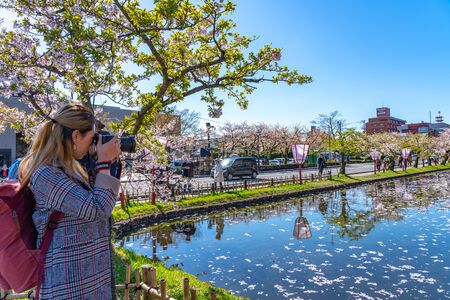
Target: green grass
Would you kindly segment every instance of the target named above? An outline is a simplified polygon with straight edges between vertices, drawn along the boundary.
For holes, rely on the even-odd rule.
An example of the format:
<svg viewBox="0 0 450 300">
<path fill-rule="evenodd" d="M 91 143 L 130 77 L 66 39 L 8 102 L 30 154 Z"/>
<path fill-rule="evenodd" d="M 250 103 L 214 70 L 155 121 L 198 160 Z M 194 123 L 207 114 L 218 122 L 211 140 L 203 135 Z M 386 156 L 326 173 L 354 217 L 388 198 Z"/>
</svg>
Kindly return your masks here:
<svg viewBox="0 0 450 300">
<path fill-rule="evenodd" d="M 157 213 L 170 210 L 174 208 L 172 204 L 164 205 L 160 203 L 153 205 L 149 202 L 137 201 L 130 201 L 124 210 L 120 206 L 116 206 L 113 211 L 113 216 L 115 221 L 122 220 L 130 218 L 141 215 L 145 215 Z"/>
<path fill-rule="evenodd" d="M 379 179 L 400 177 L 408 175 L 425 173 L 426 172 L 450 169 L 450 164 L 447 165 L 429 166 L 422 168 L 410 168 L 405 171 L 388 171 L 375 174 L 360 176 L 340 175 L 334 176 L 329 180 L 311 182 L 307 182 L 303 184 L 289 184 L 280 186 L 260 188 L 256 189 L 210 194 L 183 200 L 177 202 L 175 207 L 173 204 L 164 205 L 159 203 L 156 205 L 152 205 L 148 202 L 131 202 L 125 211 L 120 206 L 116 207 L 113 212 L 114 220 L 118 221 L 127 219 L 133 217 L 164 212 L 178 208 L 197 207 L 207 205 L 211 205 L 242 200 L 255 197 L 266 196 L 277 194 L 281 194 L 305 190 L 311 190 L 358 182 L 368 182 Z"/>
<path fill-rule="evenodd" d="M 197 277 L 175 268 L 167 268 L 161 261 L 154 261 L 147 257 L 122 248 L 115 248 L 115 253 L 114 257 L 115 263 L 115 272 L 116 284 L 125 283 L 126 264 L 130 264 L 132 269 L 131 276 L 131 282 L 135 282 L 134 269 L 142 267 L 143 265 L 150 264 L 157 270 L 157 275 L 158 283 L 161 279 L 165 279 L 169 296 L 176 299 L 183 299 L 183 282 L 184 278 L 189 278 L 190 287 L 196 289 L 197 293 L 197 299 L 210 299 L 210 290 L 214 288 L 219 299 L 231 300 L 244 299 L 233 295 L 224 289 L 215 287 L 208 283 L 200 281 Z"/>
</svg>

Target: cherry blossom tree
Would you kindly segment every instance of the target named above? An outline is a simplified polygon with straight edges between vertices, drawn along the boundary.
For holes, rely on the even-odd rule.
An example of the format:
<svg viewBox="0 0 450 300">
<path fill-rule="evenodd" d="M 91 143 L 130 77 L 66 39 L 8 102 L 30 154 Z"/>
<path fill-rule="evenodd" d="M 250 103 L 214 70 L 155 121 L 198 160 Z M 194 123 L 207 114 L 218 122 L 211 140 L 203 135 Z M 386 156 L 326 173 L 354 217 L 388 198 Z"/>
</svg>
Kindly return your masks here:
<svg viewBox="0 0 450 300">
<path fill-rule="evenodd" d="M 400 154 L 401 149 L 404 138 L 400 133 L 375 133 L 377 134 L 368 135 L 368 149 L 371 153 L 371 151 L 376 151 L 380 152 L 383 156 L 387 156 L 389 161 L 389 169 L 394 171 L 395 163 L 395 157 Z"/>
<path fill-rule="evenodd" d="M 225 157 L 232 154 L 236 154 L 240 151 L 241 135 L 241 131 L 240 124 L 237 124 L 228 122 L 220 128 L 220 137 L 218 143 L 222 156 Z"/>
<path fill-rule="evenodd" d="M 278 147 L 277 151 L 282 154 L 282 155 L 284 159 L 284 164 L 287 164 L 287 160 L 288 156 L 291 151 L 291 145 L 296 143 L 295 142 L 295 137 L 291 128 L 287 126 L 279 125 L 277 125 L 277 131 L 276 133 L 278 141 L 279 139 Z"/>
<path fill-rule="evenodd" d="M 7 98 L 14 96 L 27 103 L 36 112 L 30 116 L 26 116 L 30 123 L 38 124 L 42 118 L 48 118 L 60 104 L 73 99 L 91 107 L 95 99 L 102 101 L 109 100 L 125 106 L 139 107 L 138 111 L 120 123 L 120 127 L 126 132 L 135 134 L 145 132 L 151 124 L 156 113 L 194 94 L 201 93 L 211 117 L 220 117 L 225 98 L 234 99 L 238 106 L 244 109 L 248 106 L 248 97 L 256 88 L 257 84 L 265 82 L 296 84 L 310 83 L 312 78 L 279 64 L 282 49 L 266 45 L 254 52 L 250 47 L 256 38 L 240 35 L 231 17 L 236 6 L 232 1 L 204 0 L 195 5 L 190 0 L 164 0 L 154 1 L 147 10 L 139 1 L 126 0 L 122 1 L 116 0 L 99 2 L 90 0 L 61 1 L 4 0 L 0 6 L 17 16 L 13 29 L 3 28 L 0 34 L 0 95 Z M 24 121 L 17 119 L 14 126 L 25 128 Z M 18 110 L 8 111 L 18 117 L 22 116 Z"/>
<path fill-rule="evenodd" d="M 416 155 L 415 160 L 413 166 L 417 168 L 418 167 L 419 159 L 429 158 L 434 151 L 434 146 L 432 140 L 433 138 L 426 134 L 413 134 L 405 138 L 403 145 L 403 147 L 411 149 Z"/>
<path fill-rule="evenodd" d="M 434 138 L 432 141 L 433 149 L 435 149 L 437 155 L 438 155 L 442 158 L 441 160 L 441 164 L 445 165 L 447 162 L 449 158 L 450 150 L 450 128 L 442 132 L 439 136 Z"/>
<path fill-rule="evenodd" d="M 245 137 L 245 141 L 244 143 L 247 148 L 247 155 L 250 155 L 259 157 L 261 144 L 260 141 L 261 136 L 264 129 L 265 128 L 264 124 L 249 124 L 246 129 L 247 131 L 244 136 Z"/>
<path fill-rule="evenodd" d="M 327 149 L 328 137 L 327 133 L 321 130 L 316 128 L 312 128 L 312 129 L 306 132 L 306 137 L 305 144 L 311 145 L 310 146 L 310 151 L 319 151 Z"/>
<path fill-rule="evenodd" d="M 269 129 L 266 134 L 262 136 L 261 140 L 264 147 L 262 151 L 263 155 L 269 159 L 271 158 L 274 153 L 278 151 L 281 140 L 278 134 L 281 130 L 281 126 L 279 125 L 272 125 L 274 126 L 269 126 Z"/>
<path fill-rule="evenodd" d="M 346 164 L 345 155 L 351 155 L 360 154 L 365 151 L 367 146 L 366 137 L 363 133 L 359 132 L 354 129 L 347 129 L 343 131 L 339 128 L 336 133 L 335 137 L 332 141 L 331 148 L 339 153 L 340 157 L 340 174 L 346 174 Z"/>
<path fill-rule="evenodd" d="M 334 140 L 339 132 L 342 132 L 346 126 L 346 122 L 338 111 L 334 111 L 328 114 L 319 114 L 319 117 L 313 121 L 311 123 L 319 128 L 319 129 L 328 134 L 328 145 L 330 150 L 331 144 Z"/>
<path fill-rule="evenodd" d="M 156 114 L 194 94 L 201 94 L 201 99 L 207 106 L 211 117 L 220 117 L 226 98 L 234 100 L 241 109 L 247 108 L 249 95 L 263 82 L 294 84 L 303 84 L 311 82 L 312 78 L 280 64 L 281 49 L 267 45 L 258 50 L 253 49 L 252 42 L 257 38 L 240 35 L 231 17 L 234 12 L 236 5 L 230 1 L 216 0 L 204 0 L 197 2 L 186 0 L 156 0 L 145 7 L 138 1 L 128 0 L 94 1 L 90 0 L 46 1 L 24 0 L 1 0 L 0 7 L 15 17 L 14 24 L 1 24 L 0 35 L 0 96 L 5 98 L 16 97 L 32 110 L 32 114 L 0 103 L 0 132 L 9 126 L 18 132 L 23 132 L 29 140 L 43 120 L 48 119 L 63 104 L 74 101 L 95 109 L 95 105 L 103 105 L 107 100 L 125 107 L 137 108 L 136 112 L 110 127 L 121 134 L 135 134 L 139 143 L 135 166 L 144 170 L 158 168 L 172 159 L 165 149 L 188 149 L 192 139 L 160 142 L 163 130 L 152 126 Z"/>
</svg>

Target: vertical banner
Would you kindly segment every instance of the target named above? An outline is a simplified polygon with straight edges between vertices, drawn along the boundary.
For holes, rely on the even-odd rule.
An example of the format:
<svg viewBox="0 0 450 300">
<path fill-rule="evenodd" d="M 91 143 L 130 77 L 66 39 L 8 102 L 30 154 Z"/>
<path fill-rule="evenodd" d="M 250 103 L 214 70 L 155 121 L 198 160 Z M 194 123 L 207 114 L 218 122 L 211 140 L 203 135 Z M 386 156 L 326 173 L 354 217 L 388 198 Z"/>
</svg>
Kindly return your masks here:
<svg viewBox="0 0 450 300">
<path fill-rule="evenodd" d="M 377 160 L 380 159 L 380 153 L 377 151 L 372 151 L 371 153 L 371 157 L 373 160 Z"/>
<path fill-rule="evenodd" d="M 403 148 L 401 152 L 401 155 L 403 159 L 402 163 L 402 167 L 403 171 L 405 171 L 408 165 L 409 157 L 411 150 L 407 148 Z"/>
<path fill-rule="evenodd" d="M 292 149 L 293 157 L 295 163 L 303 164 L 306 160 L 308 155 L 309 145 L 303 144 L 300 144 L 296 145 L 292 145 Z"/>
<path fill-rule="evenodd" d="M 303 144 L 299 144 L 297 145 L 292 145 L 292 150 L 294 162 L 299 164 L 299 183 L 302 184 L 302 166 L 303 164 L 306 160 L 308 155 L 309 145 Z"/>
<path fill-rule="evenodd" d="M 403 148 L 401 154 L 402 152 L 402 158 L 404 159 L 408 159 L 409 157 L 410 152 L 411 150 L 407 148 Z"/>
<path fill-rule="evenodd" d="M 371 154 L 371 158 L 373 159 L 374 165 L 374 174 L 376 174 L 378 160 L 380 159 L 380 153 L 377 151 L 372 151 Z"/>
</svg>

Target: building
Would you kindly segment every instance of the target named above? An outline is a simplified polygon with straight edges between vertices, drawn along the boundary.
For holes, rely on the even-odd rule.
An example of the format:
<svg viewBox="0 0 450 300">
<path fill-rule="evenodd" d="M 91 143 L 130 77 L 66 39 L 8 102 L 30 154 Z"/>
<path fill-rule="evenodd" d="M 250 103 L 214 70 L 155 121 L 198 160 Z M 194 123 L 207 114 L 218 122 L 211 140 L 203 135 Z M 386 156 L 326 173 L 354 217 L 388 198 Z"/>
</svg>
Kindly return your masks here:
<svg viewBox="0 0 450 300">
<path fill-rule="evenodd" d="M 390 113 L 390 108 L 384 107 L 380 107 L 382 108 L 377 108 L 377 118 L 369 118 L 365 125 L 365 131 L 367 134 L 371 134 L 383 132 L 397 132 L 399 126 L 406 124 L 406 121 L 398 118 L 392 117 Z"/>
<path fill-rule="evenodd" d="M 19 139 L 22 134 L 14 132 L 11 128 L 7 128 L 3 133 L 0 133 L 0 169 L 5 162 L 8 166 L 18 157 L 23 156 L 27 146 Z M 123 109 L 119 107 L 108 106 L 102 106 L 101 121 L 107 124 L 109 122 L 116 122 L 122 120 L 124 117 L 129 116 L 136 111 L 127 109 Z M 181 135 L 181 117 L 178 115 L 160 114 L 155 117 L 154 123 L 161 127 L 164 124 L 171 124 L 170 130 L 165 133 L 172 135 Z M 31 113 L 32 109 L 25 103 L 20 101 L 16 98 L 5 99 L 0 97 L 0 101 L 10 107 L 15 107 L 21 110 Z"/>
<path fill-rule="evenodd" d="M 17 148 L 16 143 L 16 134 L 11 128 L 7 128 L 1 135 L 0 133 L 0 168 L 5 164 L 9 167 L 14 160 L 15 160 L 17 154 L 16 153 Z"/>
<path fill-rule="evenodd" d="M 398 129 L 399 132 L 405 134 L 428 134 L 433 136 L 437 136 L 441 132 L 449 128 L 450 128 L 450 124 L 444 123 L 443 116 L 441 116 L 439 111 L 439 115 L 435 118 L 436 122 L 434 123 L 429 122 L 425 122 L 406 124 L 399 126 Z"/>
<path fill-rule="evenodd" d="M 407 134 L 429 134 L 431 130 L 430 126 L 431 124 L 427 122 L 423 122 L 417 123 L 411 123 L 402 125 L 397 128 L 400 133 Z"/>
<path fill-rule="evenodd" d="M 446 123 L 442 122 L 438 123 L 431 123 L 430 126 L 432 134 L 435 135 L 435 133 L 439 134 L 441 132 L 445 130 L 450 128 L 450 125 Z"/>
</svg>

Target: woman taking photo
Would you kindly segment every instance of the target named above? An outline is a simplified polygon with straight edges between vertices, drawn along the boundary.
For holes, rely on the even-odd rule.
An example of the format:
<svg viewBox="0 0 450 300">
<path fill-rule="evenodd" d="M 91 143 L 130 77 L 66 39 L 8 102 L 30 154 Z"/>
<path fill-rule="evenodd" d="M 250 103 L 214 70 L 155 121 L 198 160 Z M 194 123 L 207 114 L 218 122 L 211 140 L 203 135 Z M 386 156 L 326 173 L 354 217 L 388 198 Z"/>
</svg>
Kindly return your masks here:
<svg viewBox="0 0 450 300">
<path fill-rule="evenodd" d="M 52 119 L 44 123 L 33 140 L 30 150 L 20 165 L 19 176 L 22 186 L 29 186 L 35 197 L 36 203 L 33 219 L 38 232 L 37 248 L 41 245 L 52 213 L 60 211 L 60 217 L 54 230 L 50 245 L 46 254 L 42 282 L 40 286 L 39 299 L 115 299 L 114 276 L 112 258 L 112 246 L 110 240 L 110 218 L 114 207 L 120 184 L 119 180 L 110 175 L 109 165 L 120 156 L 120 140 L 116 137 L 103 145 L 100 136 L 96 148 L 98 158 L 95 170 L 96 174 L 94 187 L 90 187 L 87 173 L 77 161 L 85 156 L 93 145 L 96 121 L 92 111 L 80 105 L 68 104 L 60 109 Z"/>
</svg>

